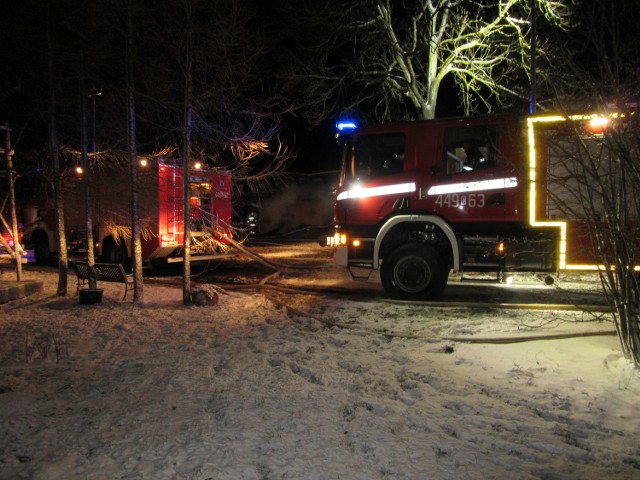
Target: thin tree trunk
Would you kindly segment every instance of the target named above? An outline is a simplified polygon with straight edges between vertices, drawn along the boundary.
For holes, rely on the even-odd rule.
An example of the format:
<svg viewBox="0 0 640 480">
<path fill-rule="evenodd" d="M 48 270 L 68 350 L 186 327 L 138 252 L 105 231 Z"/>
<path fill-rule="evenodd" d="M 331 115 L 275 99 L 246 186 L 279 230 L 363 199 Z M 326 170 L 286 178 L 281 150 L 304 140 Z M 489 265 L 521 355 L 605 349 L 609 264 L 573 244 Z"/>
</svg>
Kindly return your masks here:
<svg viewBox="0 0 640 480">
<path fill-rule="evenodd" d="M 19 239 L 17 219 L 16 211 L 15 184 L 15 172 L 13 168 L 13 158 L 11 142 L 11 131 L 8 124 L 3 127 L 5 134 L 5 150 L 7 161 L 7 166 L 9 174 L 9 193 L 11 201 L 11 233 L 14 243 L 14 256 L 17 281 L 22 281 L 22 265 L 21 261 L 22 257 L 22 250 Z"/>
<path fill-rule="evenodd" d="M 93 224 L 92 201 L 91 181 L 92 177 L 91 167 L 88 157 L 88 119 L 87 110 L 84 59 L 84 54 L 81 46 L 81 84 L 80 88 L 81 104 L 81 159 L 83 171 L 83 188 L 85 208 L 86 233 L 87 251 L 87 260 L 89 271 L 89 288 L 93 289 L 97 288 L 97 281 L 94 266 L 95 262 L 94 251 Z"/>
<path fill-rule="evenodd" d="M 136 120 L 134 79 L 134 50 L 132 8 L 128 9 L 127 56 L 127 88 L 128 110 L 128 133 L 129 155 L 129 167 L 131 195 L 132 262 L 134 281 L 133 302 L 136 304 L 144 302 L 141 239 L 141 232 L 139 214 L 137 171 L 137 153 Z"/>
<path fill-rule="evenodd" d="M 186 1 L 185 6 L 187 15 L 186 50 L 185 83 L 184 118 L 183 131 L 183 191 L 184 195 L 183 200 L 184 207 L 183 212 L 184 237 L 183 260 L 183 305 L 191 305 L 190 253 L 191 238 L 190 217 L 190 181 L 192 117 L 192 59 L 193 23 L 191 5 L 190 1 Z"/>
<path fill-rule="evenodd" d="M 68 259 L 65 229 L 64 202 L 61 186 L 61 178 L 55 109 L 56 99 L 55 94 L 53 68 L 53 46 L 51 32 L 52 25 L 51 10 L 51 0 L 47 4 L 48 11 L 47 26 L 48 62 L 49 92 L 49 141 L 50 153 L 53 169 L 53 184 L 56 213 L 56 217 L 58 240 L 58 263 L 59 273 L 57 291 L 57 296 L 64 296 L 67 294 L 68 272 Z"/>
</svg>

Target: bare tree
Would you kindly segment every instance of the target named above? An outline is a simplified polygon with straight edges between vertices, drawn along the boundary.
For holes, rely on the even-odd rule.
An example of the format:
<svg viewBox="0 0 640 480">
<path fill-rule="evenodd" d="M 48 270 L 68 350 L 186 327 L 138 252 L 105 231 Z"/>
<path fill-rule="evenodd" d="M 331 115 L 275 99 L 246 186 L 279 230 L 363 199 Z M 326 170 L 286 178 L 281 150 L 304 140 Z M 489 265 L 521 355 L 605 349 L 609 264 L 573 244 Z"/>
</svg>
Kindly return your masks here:
<svg viewBox="0 0 640 480">
<path fill-rule="evenodd" d="M 584 236 L 589 240 L 593 256 L 599 260 L 602 286 L 611 306 L 623 353 L 636 367 L 640 367 L 640 278 L 637 269 L 640 264 L 640 121 L 637 112 L 637 102 L 640 97 L 636 76 L 640 68 L 633 41 L 639 32 L 634 12 L 640 7 L 639 1 L 621 3 L 595 0 L 584 5 L 583 18 L 580 33 L 565 54 L 565 68 L 562 76 L 558 78 L 558 105 L 567 115 L 589 107 L 600 125 L 596 128 L 582 121 L 571 122 L 571 134 L 566 136 L 563 145 L 556 155 L 561 161 L 561 167 L 552 180 L 564 186 L 566 197 L 553 199 L 557 209 L 565 216 L 582 221 L 585 226 Z"/>
<path fill-rule="evenodd" d="M 183 305 L 191 305 L 191 257 L 191 229 L 190 178 L 192 139 L 193 122 L 192 124 L 193 102 L 193 12 L 191 1 L 187 0 L 184 4 L 186 17 L 185 36 L 184 109 L 182 136 L 183 186 L 183 227 L 184 231 L 183 250 Z"/>
<path fill-rule="evenodd" d="M 549 213 L 574 221 L 576 241 L 580 241 L 600 266 L 599 271 L 604 292 L 612 309 L 615 325 L 625 357 L 633 361 L 640 368 L 640 277 L 636 268 L 640 263 L 640 119 L 632 110 L 622 105 L 616 105 L 615 114 L 610 118 L 607 114 L 611 107 L 602 109 L 606 114 L 602 117 L 594 117 L 597 124 L 567 114 L 567 124 L 561 134 L 548 141 L 552 168 L 549 182 L 560 188 L 548 189 L 557 194 L 550 195 Z"/>
<path fill-rule="evenodd" d="M 13 247 L 13 251 L 7 250 L 12 254 L 15 265 L 17 280 L 22 281 L 22 250 L 18 234 L 18 226 L 16 210 L 15 182 L 16 174 L 13 165 L 13 153 L 11 141 L 11 130 L 8 124 L 0 126 L 0 131 L 4 131 L 5 137 L 5 147 L 0 149 L 5 154 L 7 161 L 9 196 L 11 200 L 10 214 L 11 218 L 11 227 L 9 230 L 14 243 Z M 0 208 L 0 217 L 6 226 L 2 212 L 3 208 Z"/>
<path fill-rule="evenodd" d="M 376 119 L 385 120 L 402 117 L 425 119 L 435 117 L 438 99 L 444 79 L 453 78 L 466 113 L 482 108 L 490 111 L 495 104 L 501 104 L 514 99 L 527 99 L 527 74 L 529 70 L 531 5 L 551 24 L 561 27 L 569 26 L 572 0 L 496 0 L 480 2 L 464 0 L 417 0 L 402 2 L 387 0 L 364 0 L 336 10 L 344 13 L 340 21 L 343 27 L 334 33 L 343 40 L 309 46 L 311 54 L 325 63 L 315 63 L 311 70 L 297 70 L 292 77 L 306 80 L 308 97 L 326 104 L 345 77 L 354 82 L 350 91 L 356 102 L 366 102 L 374 107 Z M 538 59 L 543 60 L 548 46 L 545 42 L 537 41 Z M 326 49 L 335 45 L 341 50 L 326 54 Z"/>
<path fill-rule="evenodd" d="M 55 106 L 56 106 L 56 97 L 54 83 L 54 59 L 53 42 L 51 32 L 52 24 L 53 20 L 51 16 L 51 0 L 47 4 L 47 34 L 48 64 L 47 68 L 49 81 L 49 152 L 53 167 L 53 180 L 56 214 L 58 245 L 58 260 L 59 274 L 57 290 L 57 295 L 62 296 L 66 295 L 67 291 L 68 269 L 68 258 L 65 228 L 64 205 L 64 199 L 62 189 L 59 148 Z M 45 239 L 47 244 L 49 239 Z"/>
<path fill-rule="evenodd" d="M 133 303 L 142 303 L 144 299 L 141 237 L 141 229 L 138 206 L 137 169 L 138 160 L 137 149 L 135 88 L 134 61 L 134 27 L 132 7 L 129 3 L 127 7 L 126 62 L 127 134 L 129 175 L 131 198 L 131 226 L 132 262 L 134 281 Z"/>
<path fill-rule="evenodd" d="M 97 283 L 96 274 L 94 268 L 95 262 L 94 249 L 93 226 L 92 191 L 91 187 L 92 173 L 92 169 L 89 161 L 88 148 L 88 132 L 87 95 L 85 72 L 85 62 L 83 48 L 81 45 L 80 62 L 80 98 L 81 120 L 81 160 L 83 172 L 83 188 L 85 213 L 86 235 L 87 259 L 89 274 L 88 282 L 91 289 L 97 288 Z M 83 39 L 81 35 L 81 43 Z"/>
<path fill-rule="evenodd" d="M 276 55 L 263 19 L 252 0 L 222 0 L 216 3 L 192 0 L 173 4 L 171 10 L 155 11 L 144 20 L 149 23 L 148 31 L 161 31 L 150 26 L 162 22 L 162 36 L 154 40 L 154 46 L 163 50 L 164 62 L 154 62 L 141 66 L 141 99 L 146 127 L 162 125 L 155 142 L 156 151 L 165 151 L 181 144 L 180 154 L 183 163 L 188 152 L 192 164 L 199 161 L 206 165 L 232 172 L 235 207 L 249 195 L 253 197 L 267 194 L 280 183 L 293 156 L 281 137 L 283 126 L 282 116 L 293 109 L 289 100 L 284 97 L 277 82 L 271 81 L 273 68 L 270 62 Z M 185 19 L 185 9 L 192 9 L 192 35 L 187 34 L 189 21 Z M 186 81 L 190 83 L 188 100 L 186 94 Z M 153 84 L 144 84 L 145 79 L 154 79 Z M 190 144 L 187 153 L 184 149 L 188 139 Z"/>
</svg>

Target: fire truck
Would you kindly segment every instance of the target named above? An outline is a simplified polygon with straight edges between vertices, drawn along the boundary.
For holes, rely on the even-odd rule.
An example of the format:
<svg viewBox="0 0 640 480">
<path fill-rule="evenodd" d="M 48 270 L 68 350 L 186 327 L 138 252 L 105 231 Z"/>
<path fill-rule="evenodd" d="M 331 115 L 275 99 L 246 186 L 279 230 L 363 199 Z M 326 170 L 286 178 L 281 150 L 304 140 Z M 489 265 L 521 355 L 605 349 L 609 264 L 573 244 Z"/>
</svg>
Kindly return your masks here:
<svg viewBox="0 0 640 480">
<path fill-rule="evenodd" d="M 545 115 L 523 118 L 505 114 L 388 124 L 358 128 L 354 122 L 340 122 L 336 125 L 338 142 L 342 145 L 342 170 L 334 201 L 334 231 L 327 238 L 327 244 L 335 247 L 335 263 L 348 268 L 355 279 L 368 279 L 372 271 L 378 270 L 385 292 L 392 297 L 408 299 L 427 299 L 436 297 L 445 289 L 450 273 L 484 272 L 498 280 L 505 279 L 510 272 L 556 272 L 572 269 L 592 269 L 594 261 L 589 255 L 587 226 L 583 220 L 567 217 L 565 203 L 571 201 L 570 195 L 552 173 L 562 168 L 562 132 L 569 122 L 581 122 L 596 135 L 607 119 L 599 116 L 577 116 Z"/>
<path fill-rule="evenodd" d="M 182 261 L 182 251 L 184 243 L 184 221 L 183 166 L 168 160 L 161 160 L 156 162 L 142 163 L 138 170 L 137 186 L 143 262 L 155 265 Z M 107 263 L 128 264 L 132 252 L 131 231 L 131 195 L 128 169 L 124 168 L 102 168 L 93 172 L 90 191 L 96 258 Z M 190 173 L 190 210 L 188 218 L 191 223 L 191 257 L 193 261 L 206 260 L 219 257 L 227 236 L 231 235 L 232 206 L 231 201 L 231 177 L 229 172 L 205 168 L 195 163 Z M 63 183 L 64 207 L 67 245 L 70 256 L 87 256 L 85 200 L 82 174 L 66 176 Z M 23 238 L 27 249 L 33 249 L 36 264 L 48 265 L 58 249 L 55 209 L 51 201 L 38 209 L 31 222 L 25 225 Z"/>
</svg>

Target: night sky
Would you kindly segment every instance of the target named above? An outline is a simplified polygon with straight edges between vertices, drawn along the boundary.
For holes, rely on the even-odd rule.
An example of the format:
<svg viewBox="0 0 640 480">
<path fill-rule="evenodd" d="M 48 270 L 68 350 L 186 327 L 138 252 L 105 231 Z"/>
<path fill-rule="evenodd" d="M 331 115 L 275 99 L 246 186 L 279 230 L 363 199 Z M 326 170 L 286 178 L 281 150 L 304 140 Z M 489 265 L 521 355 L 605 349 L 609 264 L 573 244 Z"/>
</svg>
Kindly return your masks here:
<svg viewBox="0 0 640 480">
<path fill-rule="evenodd" d="M 126 65 L 127 13 L 125 1 L 25 0 L 4 5 L 0 23 L 3 51 L 3 66 L 0 84 L 0 120 L 11 125 L 16 166 L 21 176 L 18 188 L 22 196 L 38 190 L 38 182 L 46 169 L 51 92 L 55 95 L 55 120 L 58 143 L 80 150 L 82 118 L 81 101 L 84 97 L 89 133 L 95 128 L 98 148 L 126 151 Z M 292 80 L 293 55 L 335 34 L 329 19 L 314 19 L 316 28 L 291 17 L 290 2 L 227 1 L 203 2 L 194 14 L 193 57 L 194 149 L 207 151 L 225 166 L 232 162 L 222 145 L 258 124 L 251 135 L 258 139 L 276 117 L 282 120 L 281 138 L 294 145 L 299 156 L 292 169 L 305 173 L 335 169 L 333 124 L 353 98 L 349 89 L 327 99 L 326 109 L 311 120 L 305 99 L 300 97 L 301 85 Z M 139 1 L 132 12 L 138 151 L 149 152 L 180 143 L 183 117 L 186 17 L 182 2 Z M 541 40 L 574 48 L 574 59 L 589 59 L 588 70 L 597 79 L 611 70 L 622 75 L 635 70 L 636 57 L 633 53 L 637 29 L 632 21 L 640 1 L 603 2 L 608 15 L 598 15 L 597 2 L 589 2 L 581 9 L 583 25 L 574 31 L 562 33 L 560 37 L 546 35 Z M 462 114 L 453 81 L 446 79 L 440 92 L 437 117 Z M 353 113 L 370 122 L 372 112 L 365 102 Z M 342 58 L 341 45 L 335 45 L 336 50 L 327 62 Z M 604 65 L 593 61 L 615 51 Z M 96 91 L 103 93 L 98 97 L 89 96 Z"/>
</svg>

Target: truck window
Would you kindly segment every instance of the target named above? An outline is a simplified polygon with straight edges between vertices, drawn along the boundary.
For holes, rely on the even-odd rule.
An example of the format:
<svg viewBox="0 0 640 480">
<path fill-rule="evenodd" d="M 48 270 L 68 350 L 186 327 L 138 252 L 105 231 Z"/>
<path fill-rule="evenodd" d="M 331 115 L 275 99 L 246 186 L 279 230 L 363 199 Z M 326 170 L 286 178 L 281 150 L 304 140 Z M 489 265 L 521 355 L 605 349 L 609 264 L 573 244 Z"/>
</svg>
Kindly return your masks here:
<svg viewBox="0 0 640 480">
<path fill-rule="evenodd" d="M 455 127 L 446 129 L 444 133 L 444 147 L 445 155 L 443 169 L 444 174 L 452 174 L 489 168 L 496 165 L 497 139 L 497 126 L 466 126 L 464 127 Z"/>
<path fill-rule="evenodd" d="M 401 172 L 404 166 L 405 148 L 405 139 L 403 134 L 381 134 L 379 135 L 367 135 L 358 137 L 355 142 L 351 173 L 353 178 L 366 179 L 379 177 Z"/>
</svg>

